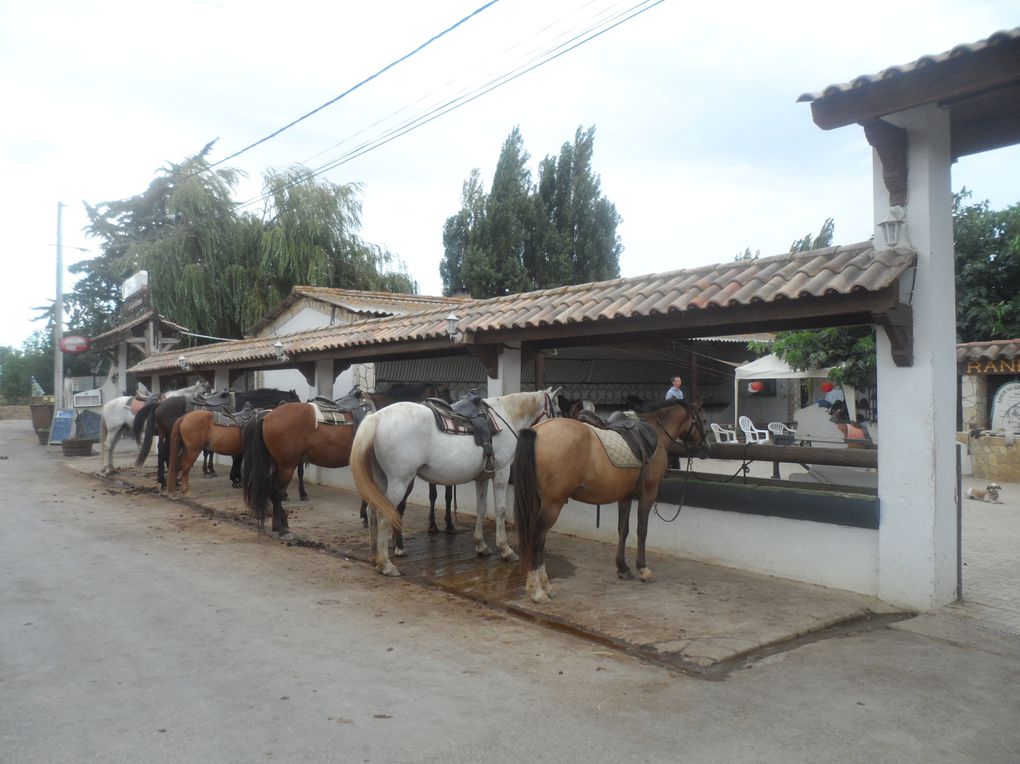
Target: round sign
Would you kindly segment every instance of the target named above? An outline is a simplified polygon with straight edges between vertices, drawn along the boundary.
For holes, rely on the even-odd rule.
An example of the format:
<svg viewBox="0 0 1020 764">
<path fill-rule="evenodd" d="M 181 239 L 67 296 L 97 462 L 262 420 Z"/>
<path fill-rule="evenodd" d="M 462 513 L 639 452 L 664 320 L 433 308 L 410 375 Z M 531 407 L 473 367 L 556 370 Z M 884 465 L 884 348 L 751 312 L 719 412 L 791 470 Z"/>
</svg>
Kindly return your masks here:
<svg viewBox="0 0 1020 764">
<path fill-rule="evenodd" d="M 831 392 L 834 388 L 833 382 L 827 381 L 823 381 L 820 386 L 821 391 L 825 393 Z"/>
<path fill-rule="evenodd" d="M 759 380 L 755 380 L 749 384 L 748 389 L 752 392 L 761 392 L 765 386 L 763 382 Z"/>
<path fill-rule="evenodd" d="M 66 335 L 59 340 L 59 348 L 62 352 L 74 354 L 86 352 L 90 349 L 91 343 L 90 338 L 79 335 Z"/>
</svg>

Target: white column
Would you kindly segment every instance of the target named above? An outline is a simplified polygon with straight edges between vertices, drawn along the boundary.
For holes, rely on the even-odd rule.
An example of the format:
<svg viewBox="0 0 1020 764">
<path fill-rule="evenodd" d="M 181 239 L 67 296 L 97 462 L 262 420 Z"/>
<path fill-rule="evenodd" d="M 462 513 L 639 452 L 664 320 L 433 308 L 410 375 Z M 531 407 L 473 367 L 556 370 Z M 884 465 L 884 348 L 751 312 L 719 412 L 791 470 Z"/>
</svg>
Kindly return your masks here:
<svg viewBox="0 0 1020 764">
<path fill-rule="evenodd" d="M 336 377 L 333 359 L 321 360 L 315 363 L 315 386 L 314 395 L 332 399 L 334 398 L 334 385 Z"/>
<path fill-rule="evenodd" d="M 230 378 L 230 370 L 227 368 L 216 368 L 214 371 L 214 378 L 213 391 L 226 391 L 230 386 L 229 376 Z"/>
<path fill-rule="evenodd" d="M 519 343 L 516 344 L 506 344 L 502 345 L 498 355 L 498 375 L 496 379 L 488 379 L 487 397 L 496 397 L 521 391 L 521 352 Z"/>
<path fill-rule="evenodd" d="M 118 384 L 121 396 L 128 395 L 127 384 L 127 370 L 128 366 L 127 357 L 127 342 L 122 340 L 118 344 Z M 131 391 L 132 395 L 135 392 Z"/>
<path fill-rule="evenodd" d="M 954 437 L 956 402 L 954 251 L 953 245 L 949 113 L 931 105 L 894 115 L 887 120 L 908 130 L 908 167 L 907 234 L 919 257 L 915 280 L 903 285 L 902 296 L 913 308 L 913 366 L 897 367 L 892 360 L 889 341 L 883 330 L 877 330 L 878 415 L 881 422 L 881 442 L 878 454 L 881 516 L 879 534 L 878 589 L 880 598 L 891 604 L 926 610 L 955 600 L 957 571 Z M 874 209 L 876 224 L 886 218 L 889 206 L 879 158 L 874 156 Z"/>
</svg>

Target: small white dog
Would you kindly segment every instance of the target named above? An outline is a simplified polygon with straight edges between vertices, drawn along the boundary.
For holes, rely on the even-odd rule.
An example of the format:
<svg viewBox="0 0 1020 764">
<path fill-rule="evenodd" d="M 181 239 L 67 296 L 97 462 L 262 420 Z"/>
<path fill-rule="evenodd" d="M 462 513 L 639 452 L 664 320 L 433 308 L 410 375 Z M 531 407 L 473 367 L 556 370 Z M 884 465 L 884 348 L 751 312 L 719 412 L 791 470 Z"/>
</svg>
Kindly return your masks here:
<svg viewBox="0 0 1020 764">
<path fill-rule="evenodd" d="M 1001 486 L 995 483 L 988 483 L 985 489 L 975 488 L 969 488 L 966 493 L 968 499 L 984 501 L 991 503 L 1001 503 L 999 500 L 999 493 L 1001 490 Z"/>
</svg>

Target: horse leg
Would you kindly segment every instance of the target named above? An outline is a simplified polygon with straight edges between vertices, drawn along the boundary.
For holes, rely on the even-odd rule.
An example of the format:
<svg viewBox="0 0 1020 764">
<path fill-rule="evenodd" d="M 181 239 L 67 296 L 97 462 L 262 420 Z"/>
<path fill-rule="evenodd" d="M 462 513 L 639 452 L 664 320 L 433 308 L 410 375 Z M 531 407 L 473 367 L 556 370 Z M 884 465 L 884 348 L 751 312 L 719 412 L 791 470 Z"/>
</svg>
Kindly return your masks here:
<svg viewBox="0 0 1020 764">
<path fill-rule="evenodd" d="M 390 524 L 389 520 L 381 516 L 373 509 L 370 514 L 370 538 L 373 542 L 373 562 L 378 572 L 388 576 L 401 576 L 400 572 L 388 557 L 388 546 L 390 534 Z"/>
<path fill-rule="evenodd" d="M 243 456 L 232 456 L 232 465 L 230 473 L 231 484 L 233 488 L 242 488 L 241 480 Z"/>
<path fill-rule="evenodd" d="M 651 570 L 647 567 L 645 553 L 649 517 L 655 494 L 646 491 L 639 502 L 637 529 L 638 539 L 636 563 L 640 580 L 647 583 L 655 580 Z"/>
<path fill-rule="evenodd" d="M 302 501 L 309 501 L 309 495 L 305 489 L 304 474 L 304 462 L 298 464 L 297 471 L 298 477 L 299 499 Z"/>
<path fill-rule="evenodd" d="M 214 466 L 214 455 L 212 451 L 208 449 L 203 449 L 203 476 L 206 478 L 211 478 L 216 477 L 216 474 Z"/>
<path fill-rule="evenodd" d="M 618 545 L 615 559 L 618 577 L 627 580 L 633 579 L 633 575 L 626 561 L 626 543 L 628 536 L 632 499 L 628 497 L 618 502 Z"/>
<path fill-rule="evenodd" d="M 547 534 L 557 520 L 563 505 L 565 501 L 547 503 L 543 500 L 541 508 L 536 519 L 536 530 L 534 547 L 532 551 L 532 569 L 527 572 L 526 581 L 526 590 L 532 601 L 538 604 L 547 604 L 553 596 L 553 590 L 546 569 L 544 557 L 544 551 Z"/>
<path fill-rule="evenodd" d="M 367 510 L 367 502 L 362 500 L 359 513 L 359 517 L 361 518 L 363 523 L 363 527 L 368 528 L 369 526 L 369 516 Z"/>
<path fill-rule="evenodd" d="M 449 534 L 457 533 L 457 529 L 453 522 L 451 511 L 453 497 L 455 488 L 453 486 L 447 485 L 445 488 L 445 532 Z"/>
<path fill-rule="evenodd" d="M 273 509 L 272 532 L 282 540 L 290 540 L 294 538 L 289 529 L 288 515 L 282 503 L 286 488 L 293 476 L 294 467 L 288 467 L 278 471 L 276 481 L 272 488 L 271 499 Z"/>
<path fill-rule="evenodd" d="M 169 454 L 169 436 L 165 437 L 161 436 L 159 442 L 157 449 L 157 480 L 160 487 L 160 494 L 167 495 L 166 471 Z"/>
<path fill-rule="evenodd" d="M 429 483 L 429 517 L 428 534 L 435 534 L 439 533 L 439 528 L 436 522 L 435 506 L 438 496 L 437 484 Z"/>
<path fill-rule="evenodd" d="M 505 523 L 507 485 L 509 481 L 509 471 L 505 470 L 496 474 L 493 479 L 493 499 L 496 522 L 496 544 L 502 560 L 508 562 L 514 562 L 520 559 L 508 543 Z"/>
<path fill-rule="evenodd" d="M 113 452 L 124 433 L 124 427 L 117 427 L 112 433 L 107 430 L 105 450 L 103 454 L 103 474 L 112 474 L 116 471 L 113 465 Z"/>
<path fill-rule="evenodd" d="M 186 450 L 182 457 L 180 476 L 180 494 L 183 496 L 188 496 L 190 492 L 190 472 L 198 458 L 200 452 L 196 451 Z"/>
<path fill-rule="evenodd" d="M 487 556 L 492 553 L 485 542 L 483 533 L 484 523 L 484 519 L 487 512 L 487 498 L 489 479 L 475 480 L 476 492 L 476 523 L 473 538 L 477 556 Z"/>
<path fill-rule="evenodd" d="M 405 556 L 406 553 L 404 547 L 402 529 L 394 527 L 393 531 L 394 547 L 394 556 L 399 557 Z M 396 506 L 402 521 L 406 508 L 406 503 L 412 490 L 414 485 L 413 479 L 408 485 L 407 489 L 401 502 Z"/>
</svg>

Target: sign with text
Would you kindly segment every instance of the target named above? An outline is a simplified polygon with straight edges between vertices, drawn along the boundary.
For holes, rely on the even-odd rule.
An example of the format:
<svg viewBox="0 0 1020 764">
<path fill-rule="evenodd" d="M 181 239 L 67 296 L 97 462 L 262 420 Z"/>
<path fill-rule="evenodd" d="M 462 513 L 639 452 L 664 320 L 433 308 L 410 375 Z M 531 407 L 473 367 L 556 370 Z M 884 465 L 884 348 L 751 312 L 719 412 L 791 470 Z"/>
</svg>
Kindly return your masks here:
<svg viewBox="0 0 1020 764">
<path fill-rule="evenodd" d="M 66 335 L 61 337 L 58 344 L 61 351 L 65 353 L 76 354 L 85 352 L 89 350 L 91 346 L 91 342 L 89 338 L 81 335 Z"/>
<path fill-rule="evenodd" d="M 991 430 L 1002 430 L 1020 433 L 1020 382 L 1011 382 L 1003 385 L 997 390 L 993 399 Z"/>
</svg>

